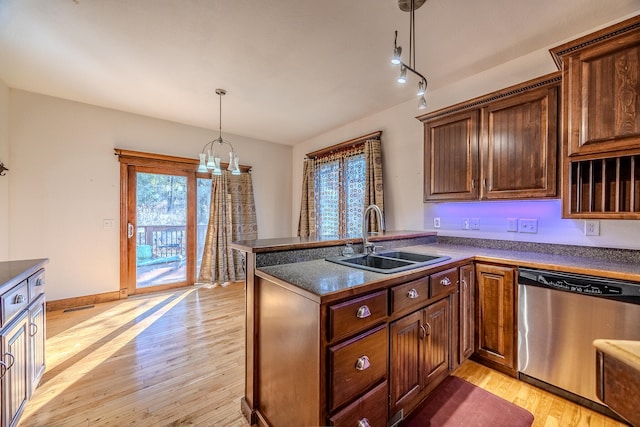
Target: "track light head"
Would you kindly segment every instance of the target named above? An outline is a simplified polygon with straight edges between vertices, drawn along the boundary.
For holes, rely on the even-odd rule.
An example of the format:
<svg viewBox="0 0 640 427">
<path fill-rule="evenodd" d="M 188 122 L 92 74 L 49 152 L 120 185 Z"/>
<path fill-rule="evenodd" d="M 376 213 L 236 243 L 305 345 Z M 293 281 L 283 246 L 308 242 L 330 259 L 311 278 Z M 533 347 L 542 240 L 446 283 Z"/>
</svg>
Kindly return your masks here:
<svg viewBox="0 0 640 427">
<path fill-rule="evenodd" d="M 402 84 L 406 83 L 407 79 L 407 68 L 403 66 L 402 65 L 400 75 L 397 80 L 398 83 Z"/>
</svg>

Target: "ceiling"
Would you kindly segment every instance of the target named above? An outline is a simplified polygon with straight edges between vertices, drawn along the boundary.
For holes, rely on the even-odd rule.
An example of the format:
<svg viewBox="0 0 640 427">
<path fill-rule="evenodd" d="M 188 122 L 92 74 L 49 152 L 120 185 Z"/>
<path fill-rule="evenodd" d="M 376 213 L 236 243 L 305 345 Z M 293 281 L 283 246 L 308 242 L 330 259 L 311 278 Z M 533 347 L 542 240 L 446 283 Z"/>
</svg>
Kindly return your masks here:
<svg viewBox="0 0 640 427">
<path fill-rule="evenodd" d="M 0 0 L 0 77 L 9 87 L 216 130 L 219 124 L 219 100 L 215 88 L 228 90 L 222 101 L 222 132 L 292 145 L 339 126 L 415 98 L 416 79 L 410 76 L 405 88 L 394 82 L 399 70 L 390 64 L 395 29 L 399 31 L 398 44 L 404 47 L 403 59 L 408 62 L 409 14 L 400 10 L 396 0 Z M 416 13 L 416 68 L 429 79 L 429 90 L 440 88 L 525 54 L 536 51 L 640 10 L 640 0 L 428 0 Z"/>
</svg>

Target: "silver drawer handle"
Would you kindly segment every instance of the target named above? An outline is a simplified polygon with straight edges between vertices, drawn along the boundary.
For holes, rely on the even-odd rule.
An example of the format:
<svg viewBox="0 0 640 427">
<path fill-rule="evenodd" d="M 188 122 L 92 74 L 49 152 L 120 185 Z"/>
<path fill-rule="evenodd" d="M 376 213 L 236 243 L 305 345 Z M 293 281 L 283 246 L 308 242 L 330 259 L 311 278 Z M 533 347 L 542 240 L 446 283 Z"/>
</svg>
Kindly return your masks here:
<svg viewBox="0 0 640 427">
<path fill-rule="evenodd" d="M 14 304 L 19 304 L 24 302 L 25 300 L 25 299 L 24 295 L 20 294 L 19 294 L 14 297 Z"/>
<path fill-rule="evenodd" d="M 415 299 L 419 297 L 419 295 L 418 291 L 414 288 L 408 291 L 407 296 L 407 297 L 411 299 Z"/>
<path fill-rule="evenodd" d="M 356 366 L 355 365 L 356 370 L 363 371 L 370 367 L 370 362 L 368 356 L 364 355 L 357 359 Z"/>
<path fill-rule="evenodd" d="M 38 278 L 36 281 L 35 286 L 43 286 L 44 284 L 44 280 L 42 278 Z"/>
<path fill-rule="evenodd" d="M 369 420 L 366 418 L 362 418 L 362 419 L 358 421 L 357 427 L 370 427 Z"/>
<path fill-rule="evenodd" d="M 366 305 L 362 305 L 357 311 L 357 315 L 356 313 L 357 318 L 362 319 L 371 316 L 371 312 L 368 306 Z"/>
<path fill-rule="evenodd" d="M 29 335 L 32 337 L 36 335 L 37 335 L 38 331 L 38 325 L 34 323 L 31 323 L 29 324 L 30 328 Z"/>
<path fill-rule="evenodd" d="M 444 278 L 440 280 L 440 284 L 443 286 L 449 286 L 453 283 L 451 281 L 448 277 L 444 277 Z"/>
</svg>

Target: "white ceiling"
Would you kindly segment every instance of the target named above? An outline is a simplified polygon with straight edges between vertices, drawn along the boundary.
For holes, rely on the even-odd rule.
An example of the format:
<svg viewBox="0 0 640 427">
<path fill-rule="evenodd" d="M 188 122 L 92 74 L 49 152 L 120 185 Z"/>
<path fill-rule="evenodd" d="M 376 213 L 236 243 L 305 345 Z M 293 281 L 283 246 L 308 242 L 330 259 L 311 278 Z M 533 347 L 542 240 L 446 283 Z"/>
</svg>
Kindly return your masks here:
<svg viewBox="0 0 640 427">
<path fill-rule="evenodd" d="M 394 83 L 398 72 L 389 62 L 393 46 L 394 29 L 399 31 L 399 43 L 404 49 L 403 59 L 408 62 L 409 14 L 400 10 L 396 0 L 0 0 L 0 78 L 10 87 L 211 129 L 218 129 L 219 101 L 214 89 L 221 87 L 229 92 L 222 100 L 222 132 L 292 145 L 336 127 L 415 98 L 416 80 L 410 77 L 406 88 Z M 640 0 L 428 0 L 416 13 L 417 67 L 429 80 L 430 91 L 628 15 L 640 10 Z"/>
</svg>

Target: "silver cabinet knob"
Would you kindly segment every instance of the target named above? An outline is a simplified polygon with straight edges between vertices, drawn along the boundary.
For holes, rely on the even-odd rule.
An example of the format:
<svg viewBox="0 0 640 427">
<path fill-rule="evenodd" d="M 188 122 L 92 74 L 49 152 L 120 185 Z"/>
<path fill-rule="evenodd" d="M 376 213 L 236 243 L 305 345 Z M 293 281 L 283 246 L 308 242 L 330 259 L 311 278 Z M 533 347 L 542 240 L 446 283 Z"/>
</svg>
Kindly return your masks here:
<svg viewBox="0 0 640 427">
<path fill-rule="evenodd" d="M 366 305 L 362 305 L 357 311 L 357 315 L 356 313 L 357 318 L 362 319 L 371 316 L 371 312 L 368 306 Z"/>
<path fill-rule="evenodd" d="M 362 418 L 362 419 L 358 421 L 357 426 L 358 427 L 370 427 L 369 420 L 366 418 Z"/>
<path fill-rule="evenodd" d="M 440 280 L 440 284 L 443 286 L 450 286 L 452 283 L 450 279 L 446 276 L 444 278 Z"/>
<path fill-rule="evenodd" d="M 361 371 L 363 371 L 369 368 L 371 364 L 370 363 L 368 356 L 364 355 L 357 359 L 356 366 L 355 365 L 356 370 Z"/>
<path fill-rule="evenodd" d="M 407 296 L 407 297 L 411 299 L 415 299 L 419 297 L 419 295 L 418 291 L 414 288 L 408 291 Z"/>
</svg>

